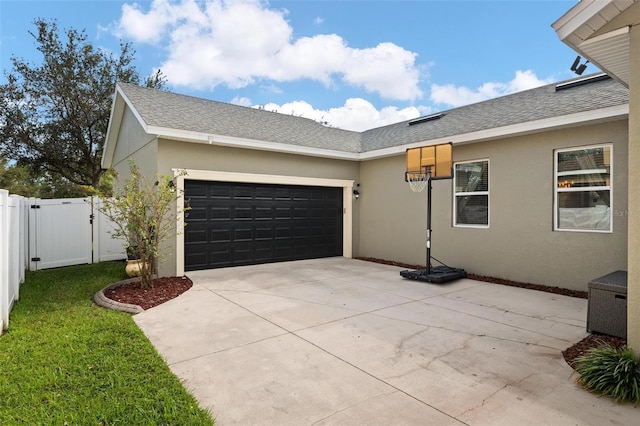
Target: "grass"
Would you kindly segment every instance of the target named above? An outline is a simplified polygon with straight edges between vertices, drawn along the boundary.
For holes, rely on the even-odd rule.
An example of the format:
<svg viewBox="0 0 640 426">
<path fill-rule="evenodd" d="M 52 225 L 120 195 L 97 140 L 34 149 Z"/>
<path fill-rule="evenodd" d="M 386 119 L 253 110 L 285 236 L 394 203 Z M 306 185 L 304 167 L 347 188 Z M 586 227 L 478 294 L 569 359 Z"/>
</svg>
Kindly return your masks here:
<svg viewBox="0 0 640 426">
<path fill-rule="evenodd" d="M 576 360 L 575 370 L 580 376 L 578 380 L 584 387 L 596 393 L 611 396 L 616 402 L 632 402 L 636 405 L 640 404 L 640 356 L 636 355 L 632 349 L 627 347 L 617 348 L 606 345 L 599 348 L 593 348 Z"/>
<path fill-rule="evenodd" d="M 0 424 L 103 425 L 212 425 L 213 421 L 209 413 L 198 406 L 196 401 L 185 389 L 128 314 L 97 307 L 92 302 L 93 294 L 108 284 L 126 278 L 122 262 L 104 262 L 97 264 L 76 266 L 28 273 L 20 291 L 20 299 L 11 313 L 9 331 L 0 338 Z"/>
</svg>

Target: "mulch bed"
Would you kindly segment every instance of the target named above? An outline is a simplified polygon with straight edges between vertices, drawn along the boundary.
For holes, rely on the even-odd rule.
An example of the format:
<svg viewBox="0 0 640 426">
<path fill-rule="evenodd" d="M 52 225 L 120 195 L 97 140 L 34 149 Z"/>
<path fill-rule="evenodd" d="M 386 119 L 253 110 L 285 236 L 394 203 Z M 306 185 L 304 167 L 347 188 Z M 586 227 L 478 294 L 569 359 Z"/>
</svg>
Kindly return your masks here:
<svg viewBox="0 0 640 426">
<path fill-rule="evenodd" d="M 586 353 L 588 350 L 606 345 L 616 348 L 620 348 L 626 345 L 626 340 L 621 338 L 600 334 L 590 334 L 589 336 L 572 346 L 562 352 L 565 360 L 571 367 L 575 369 L 576 359 Z"/>
<path fill-rule="evenodd" d="M 162 277 L 154 279 L 152 288 L 145 289 L 141 288 L 140 281 L 135 281 L 119 286 L 107 289 L 104 293 L 106 297 L 112 300 L 123 303 L 141 306 L 144 310 L 154 307 L 178 296 L 192 287 L 193 283 L 188 277 Z"/>
</svg>

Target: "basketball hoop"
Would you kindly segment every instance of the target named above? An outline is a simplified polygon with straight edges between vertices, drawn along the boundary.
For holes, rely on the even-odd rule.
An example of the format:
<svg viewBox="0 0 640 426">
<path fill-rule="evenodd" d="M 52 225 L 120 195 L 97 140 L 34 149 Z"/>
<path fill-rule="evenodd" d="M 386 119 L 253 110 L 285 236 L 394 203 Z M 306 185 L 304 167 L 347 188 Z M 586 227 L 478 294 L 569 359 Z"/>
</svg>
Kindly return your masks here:
<svg viewBox="0 0 640 426">
<path fill-rule="evenodd" d="M 440 283 L 468 276 L 464 269 L 452 268 L 445 265 L 432 267 L 431 262 L 431 206 L 432 180 L 447 179 L 453 179 L 452 154 L 452 143 L 441 144 L 407 149 L 406 154 L 406 162 L 405 181 L 409 183 L 410 189 L 414 192 L 420 192 L 427 188 L 426 205 L 427 216 L 426 225 L 426 261 L 424 270 L 408 271 L 401 271 L 400 275 L 406 278 Z"/>
<path fill-rule="evenodd" d="M 425 188 L 428 183 L 429 178 L 429 174 L 424 172 L 406 172 L 406 177 L 405 175 L 406 180 L 409 184 L 410 188 L 413 192 L 422 192 Z"/>
</svg>

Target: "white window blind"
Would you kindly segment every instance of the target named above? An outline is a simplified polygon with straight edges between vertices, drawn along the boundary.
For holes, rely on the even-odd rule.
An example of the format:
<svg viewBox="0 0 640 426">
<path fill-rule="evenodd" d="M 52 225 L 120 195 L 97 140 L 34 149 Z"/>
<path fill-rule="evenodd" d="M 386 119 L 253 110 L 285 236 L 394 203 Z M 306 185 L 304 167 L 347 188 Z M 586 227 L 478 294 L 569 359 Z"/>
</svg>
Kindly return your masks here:
<svg viewBox="0 0 640 426">
<path fill-rule="evenodd" d="M 554 230 L 605 232 L 612 232 L 612 227 L 611 197 L 612 193 L 611 181 L 612 173 L 612 147 L 607 145 L 578 148 L 555 150 L 555 191 Z"/>
<path fill-rule="evenodd" d="M 489 160 L 475 160 L 477 161 L 459 162 L 454 165 L 454 225 L 459 226 L 489 227 Z"/>
</svg>

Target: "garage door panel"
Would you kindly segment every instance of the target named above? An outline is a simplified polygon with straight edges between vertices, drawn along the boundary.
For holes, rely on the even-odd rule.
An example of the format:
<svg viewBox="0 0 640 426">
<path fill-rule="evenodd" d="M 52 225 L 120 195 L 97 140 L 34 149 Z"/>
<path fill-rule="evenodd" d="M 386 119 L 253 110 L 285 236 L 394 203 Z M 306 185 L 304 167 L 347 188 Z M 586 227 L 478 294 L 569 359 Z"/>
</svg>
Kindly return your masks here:
<svg viewBox="0 0 640 426">
<path fill-rule="evenodd" d="M 236 227 L 233 232 L 232 235 L 233 235 L 232 240 L 239 243 L 244 242 L 251 242 L 253 239 L 253 235 L 252 228 Z"/>
<path fill-rule="evenodd" d="M 229 229 L 213 229 L 211 230 L 210 231 L 210 239 L 209 241 L 217 243 L 230 242 L 232 241 L 231 230 Z"/>
<path fill-rule="evenodd" d="M 187 215 L 190 221 L 194 222 L 197 221 L 206 221 L 207 219 L 207 211 L 206 207 L 200 206 L 191 206 L 190 210 L 188 210 Z"/>
<path fill-rule="evenodd" d="M 190 270 L 262 263 L 342 255 L 342 188 L 310 187 L 222 182 L 195 181 L 185 180 L 185 196 L 189 201 L 192 209 L 186 217 L 185 242 L 185 269 Z"/>
<path fill-rule="evenodd" d="M 207 243 L 207 229 L 198 229 L 194 227 L 190 229 L 185 231 L 185 241 L 190 244 L 203 243 Z"/>
</svg>

